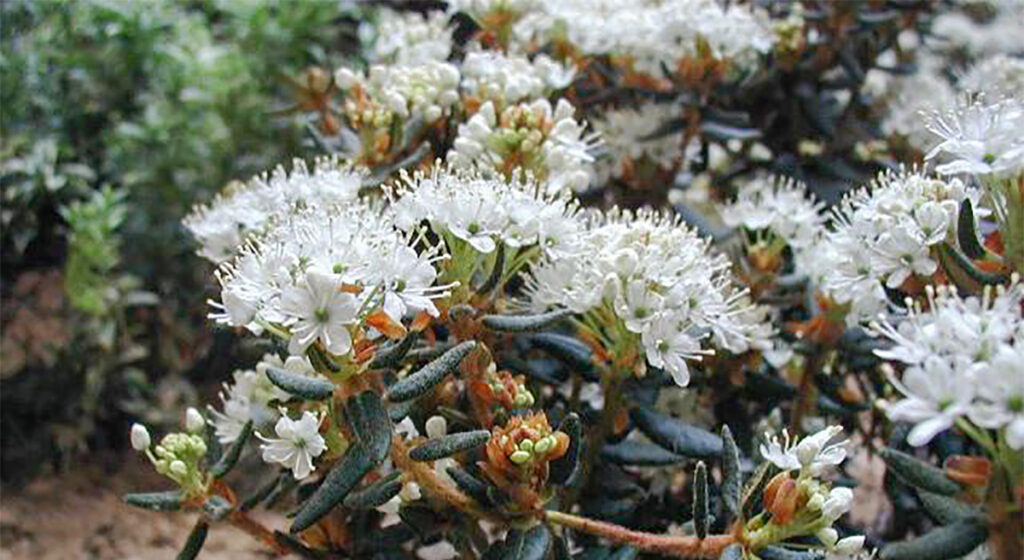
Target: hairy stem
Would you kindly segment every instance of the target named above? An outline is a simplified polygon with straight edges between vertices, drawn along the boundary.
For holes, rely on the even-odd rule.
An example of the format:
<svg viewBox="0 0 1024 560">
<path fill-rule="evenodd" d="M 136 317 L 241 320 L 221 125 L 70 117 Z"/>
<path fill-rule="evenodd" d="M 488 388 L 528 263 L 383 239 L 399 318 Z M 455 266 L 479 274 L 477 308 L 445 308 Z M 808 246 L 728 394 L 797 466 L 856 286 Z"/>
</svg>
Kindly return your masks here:
<svg viewBox="0 0 1024 560">
<path fill-rule="evenodd" d="M 415 481 L 431 495 L 460 511 L 478 518 L 491 519 L 492 515 L 479 509 L 473 500 L 459 489 L 445 481 L 436 473 L 431 463 L 412 461 L 409 457 L 409 450 L 402 437 L 396 434 L 392 440 L 392 459 L 396 467 L 413 477 Z"/>
<path fill-rule="evenodd" d="M 277 555 L 285 555 L 287 551 L 277 540 L 274 536 L 273 532 L 244 512 L 236 510 L 229 515 L 229 522 L 235 527 L 247 533 L 254 538 L 274 550 Z"/>
<path fill-rule="evenodd" d="M 679 536 L 659 535 L 632 530 L 610 523 L 598 521 L 558 511 L 546 511 L 545 516 L 548 521 L 581 532 L 605 538 L 619 544 L 628 545 L 643 551 L 679 558 L 717 559 L 724 549 L 738 541 L 734 535 L 710 535 L 703 539 L 692 536 Z"/>
</svg>

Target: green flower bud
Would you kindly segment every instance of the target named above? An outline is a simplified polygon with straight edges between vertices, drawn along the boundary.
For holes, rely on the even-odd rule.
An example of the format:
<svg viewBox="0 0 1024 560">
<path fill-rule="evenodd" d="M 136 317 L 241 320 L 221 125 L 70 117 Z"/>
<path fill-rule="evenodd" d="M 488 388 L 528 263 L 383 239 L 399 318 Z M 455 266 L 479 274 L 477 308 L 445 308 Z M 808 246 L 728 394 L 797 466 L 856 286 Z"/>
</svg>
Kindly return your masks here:
<svg viewBox="0 0 1024 560">
<path fill-rule="evenodd" d="M 518 450 L 511 454 L 509 458 L 512 462 L 518 464 L 522 464 L 532 459 L 532 455 L 529 451 Z"/>
</svg>

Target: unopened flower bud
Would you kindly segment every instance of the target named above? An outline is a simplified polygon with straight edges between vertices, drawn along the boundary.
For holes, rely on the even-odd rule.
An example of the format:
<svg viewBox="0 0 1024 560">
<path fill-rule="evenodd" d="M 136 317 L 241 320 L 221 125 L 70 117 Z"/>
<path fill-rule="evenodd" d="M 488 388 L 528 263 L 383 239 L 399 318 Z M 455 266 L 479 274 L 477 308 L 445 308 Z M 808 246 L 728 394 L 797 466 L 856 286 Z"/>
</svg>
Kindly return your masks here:
<svg viewBox="0 0 1024 560">
<path fill-rule="evenodd" d="M 518 464 L 522 464 L 528 461 L 532 458 L 532 454 L 529 451 L 519 450 L 512 453 L 509 458 L 512 462 Z"/>
<path fill-rule="evenodd" d="M 169 470 L 173 475 L 181 477 L 187 475 L 188 470 L 186 465 L 183 461 L 179 460 L 173 460 L 169 466 Z"/>
<path fill-rule="evenodd" d="M 838 542 L 838 532 L 834 529 L 830 527 L 825 527 L 816 532 L 816 536 L 819 540 L 826 548 L 831 549 Z"/>
<path fill-rule="evenodd" d="M 837 555 L 843 556 L 856 554 L 862 550 L 865 542 L 865 536 L 861 535 L 856 535 L 841 539 L 835 544 L 834 551 Z"/>
<path fill-rule="evenodd" d="M 436 414 L 428 419 L 425 424 L 426 433 L 429 438 L 438 438 L 447 434 L 447 422 L 445 418 Z"/>
<path fill-rule="evenodd" d="M 822 514 L 827 520 L 834 521 L 850 510 L 853 498 L 853 492 L 848 488 L 842 487 L 838 487 L 831 490 L 828 498 L 822 506 Z"/>
<path fill-rule="evenodd" d="M 132 447 L 137 451 L 143 451 L 149 448 L 151 444 L 151 437 L 146 427 L 138 423 L 134 423 L 131 428 L 130 437 Z"/>
<path fill-rule="evenodd" d="M 200 412 L 195 408 L 189 407 L 186 412 L 186 428 L 189 433 L 198 433 L 202 431 L 206 424 L 205 420 Z"/>
</svg>

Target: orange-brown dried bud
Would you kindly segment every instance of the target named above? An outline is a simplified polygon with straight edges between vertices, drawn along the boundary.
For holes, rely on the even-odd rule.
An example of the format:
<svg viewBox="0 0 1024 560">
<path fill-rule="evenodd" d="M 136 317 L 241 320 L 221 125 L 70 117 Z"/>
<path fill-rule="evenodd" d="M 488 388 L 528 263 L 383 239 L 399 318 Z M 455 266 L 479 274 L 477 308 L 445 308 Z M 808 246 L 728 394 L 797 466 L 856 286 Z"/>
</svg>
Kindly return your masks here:
<svg viewBox="0 0 1024 560">
<path fill-rule="evenodd" d="M 951 479 L 963 485 L 977 487 L 983 487 L 987 486 L 991 470 L 991 463 L 987 458 L 962 455 L 954 455 L 947 458 L 944 463 L 945 474 Z"/>
<path fill-rule="evenodd" d="M 540 490 L 548 479 L 548 462 L 561 458 L 568 448 L 569 438 L 566 434 L 552 430 L 544 413 L 539 412 L 528 416 L 516 416 L 511 418 L 504 427 L 495 428 L 486 448 L 487 462 L 480 465 L 482 469 L 495 484 L 504 489 L 519 485 L 524 485 L 535 491 Z"/>
<path fill-rule="evenodd" d="M 772 514 L 772 521 L 778 525 L 786 525 L 792 522 L 798 505 L 799 493 L 799 489 L 795 480 L 787 476 L 778 485 L 772 495 L 772 499 L 768 501 L 767 489 L 765 495 L 767 508 Z"/>
</svg>

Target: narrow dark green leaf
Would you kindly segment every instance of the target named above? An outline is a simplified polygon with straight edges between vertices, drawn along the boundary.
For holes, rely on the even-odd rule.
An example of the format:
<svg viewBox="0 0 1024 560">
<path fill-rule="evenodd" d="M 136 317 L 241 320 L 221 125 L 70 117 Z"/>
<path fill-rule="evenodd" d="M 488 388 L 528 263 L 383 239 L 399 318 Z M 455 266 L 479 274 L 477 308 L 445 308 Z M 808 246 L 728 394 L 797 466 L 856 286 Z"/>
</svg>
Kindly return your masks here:
<svg viewBox="0 0 1024 560">
<path fill-rule="evenodd" d="M 700 125 L 700 129 L 704 136 L 717 141 L 726 141 L 734 139 L 741 140 L 751 140 L 759 138 L 763 135 L 760 130 L 753 128 L 743 128 L 730 125 L 725 123 L 708 120 L 704 120 Z"/>
<path fill-rule="evenodd" d="M 415 406 L 416 401 L 407 401 L 402 403 L 396 403 L 387 408 L 388 415 L 393 423 L 398 423 L 409 415 Z"/>
<path fill-rule="evenodd" d="M 320 486 L 301 507 L 294 519 L 290 529 L 291 533 L 297 533 L 310 527 L 334 507 L 343 501 L 348 494 L 375 465 L 367 451 L 359 443 L 352 445 L 339 462 L 334 466 Z"/>
<path fill-rule="evenodd" d="M 358 491 L 350 493 L 343 501 L 345 506 L 354 509 L 371 509 L 383 505 L 401 492 L 403 486 L 402 473 L 396 470 L 380 480 L 369 486 Z"/>
<path fill-rule="evenodd" d="M 559 309 L 539 314 L 529 315 L 487 315 L 482 318 L 483 325 L 492 330 L 506 332 L 531 332 L 540 330 L 572 314 L 572 310 L 564 309 Z"/>
<path fill-rule="evenodd" d="M 961 203 L 958 216 L 957 231 L 957 235 L 960 248 L 966 256 L 972 259 L 978 259 L 985 256 L 985 250 L 978 240 L 972 202 L 969 198 L 965 198 Z"/>
<path fill-rule="evenodd" d="M 709 496 L 707 468 L 703 461 L 699 461 L 696 466 L 694 474 L 693 489 L 693 505 L 692 509 L 695 534 L 700 539 L 707 537 L 710 520 L 709 507 Z"/>
<path fill-rule="evenodd" d="M 958 287 L 970 293 L 981 291 L 977 286 L 972 286 L 972 282 L 982 285 L 996 285 L 1006 283 L 1009 279 L 1008 275 L 999 273 L 991 273 L 980 269 L 965 255 L 961 251 L 944 242 L 939 245 L 940 263 L 942 267 Z"/>
<path fill-rule="evenodd" d="M 406 362 L 414 362 L 434 360 L 448 351 L 454 348 L 454 344 L 447 342 L 440 342 L 429 346 L 416 348 L 409 351 L 406 356 Z"/>
<path fill-rule="evenodd" d="M 237 438 L 228 448 L 217 463 L 210 470 L 210 474 L 215 478 L 221 478 L 227 475 L 237 463 L 253 431 L 253 421 L 249 420 L 242 428 Z"/>
<path fill-rule="evenodd" d="M 214 495 L 207 498 L 203 504 L 203 509 L 204 513 L 208 519 L 215 522 L 225 519 L 231 512 L 233 508 L 230 502 L 224 497 L 218 495 Z"/>
<path fill-rule="evenodd" d="M 721 432 L 723 441 L 722 466 L 723 477 L 721 487 L 722 498 L 728 511 L 737 517 L 741 516 L 742 475 L 740 467 L 740 457 L 738 448 L 728 426 L 722 426 Z"/>
<path fill-rule="evenodd" d="M 564 418 L 557 429 L 570 437 L 570 442 L 566 453 L 562 457 L 549 463 L 549 481 L 553 484 L 565 486 L 572 486 L 579 474 L 581 467 L 581 458 L 583 442 L 583 432 L 582 423 L 577 413 L 570 413 Z"/>
<path fill-rule="evenodd" d="M 893 474 L 906 484 L 945 496 L 951 496 L 960 490 L 960 486 L 955 482 L 947 477 L 942 470 L 917 459 L 905 453 L 890 448 L 882 449 L 881 456 Z"/>
<path fill-rule="evenodd" d="M 484 555 L 484 560 L 542 560 L 546 557 L 552 543 L 552 536 L 546 525 L 539 524 L 525 532 L 510 529 L 505 539 L 494 544 Z"/>
<path fill-rule="evenodd" d="M 714 458 L 721 454 L 723 447 L 722 439 L 709 431 L 689 425 L 677 419 L 647 407 L 639 407 L 631 410 L 630 415 L 641 431 L 655 442 L 670 451 L 687 457 L 704 458 Z"/>
<path fill-rule="evenodd" d="M 825 554 L 815 551 L 808 551 L 794 550 L 776 546 L 767 546 L 757 551 L 758 556 L 763 560 L 825 560 Z"/>
<path fill-rule="evenodd" d="M 533 345 L 545 351 L 574 369 L 584 374 L 592 373 L 594 368 L 591 349 L 584 343 L 573 337 L 555 333 L 538 333 L 531 336 L 530 340 Z"/>
<path fill-rule="evenodd" d="M 962 519 L 951 524 L 939 527 L 915 539 L 891 544 L 883 548 L 880 555 L 881 560 L 952 560 L 967 555 L 988 539 L 988 530 L 982 521 L 974 519 Z"/>
<path fill-rule="evenodd" d="M 409 333 L 406 337 L 399 341 L 384 346 L 379 349 L 371 363 L 370 367 L 376 369 L 392 368 L 397 366 L 408 353 L 418 337 L 416 333 Z"/>
<path fill-rule="evenodd" d="M 685 458 L 670 452 L 660 446 L 636 440 L 624 440 L 618 443 L 604 446 L 601 452 L 601 456 L 612 463 L 623 465 L 646 466 L 662 466 L 676 464 L 685 460 Z"/>
<path fill-rule="evenodd" d="M 124 495 L 122 499 L 126 504 L 143 509 L 159 512 L 165 512 L 180 511 L 184 496 L 182 490 L 174 490 L 173 491 L 142 493 L 132 493 Z"/>
<path fill-rule="evenodd" d="M 499 243 L 496 250 L 495 260 L 490 275 L 483 285 L 477 291 L 478 294 L 487 294 L 497 287 L 499 282 L 503 276 L 505 259 L 505 252 L 504 243 Z"/>
<path fill-rule="evenodd" d="M 322 400 L 332 396 L 335 388 L 333 384 L 325 379 L 307 376 L 290 372 L 283 369 L 271 366 L 267 368 L 267 375 L 271 382 L 283 390 L 294 396 L 308 400 Z"/>
<path fill-rule="evenodd" d="M 945 525 L 953 523 L 961 519 L 981 516 L 981 512 L 967 504 L 951 497 L 945 496 L 924 490 L 918 488 L 917 492 L 924 508 L 935 520 L 941 524 Z"/>
<path fill-rule="evenodd" d="M 472 498 L 482 505 L 488 506 L 493 503 L 488 492 L 489 485 L 461 468 L 452 466 L 445 470 L 452 478 L 455 482 L 457 486 Z"/>
<path fill-rule="evenodd" d="M 425 365 L 419 370 L 391 386 L 388 393 L 388 399 L 392 402 L 400 402 L 419 397 L 431 390 L 442 381 L 444 377 L 456 370 L 460 363 L 476 346 L 476 341 L 466 341 L 449 350 L 439 357 Z"/>
<path fill-rule="evenodd" d="M 477 430 L 450 434 L 437 438 L 431 439 L 410 450 L 409 457 L 414 461 L 433 461 L 450 456 L 484 445 L 490 438 L 490 432 L 486 430 Z"/>
<path fill-rule="evenodd" d="M 205 542 L 208 533 L 209 525 L 204 519 L 200 518 L 196 523 L 190 533 L 183 547 L 177 556 L 177 560 L 192 560 L 196 558 L 201 550 Z"/>
<path fill-rule="evenodd" d="M 387 457 L 390 450 L 393 427 L 387 412 L 383 407 L 379 396 L 371 391 L 365 391 L 348 399 L 346 409 L 350 425 L 356 438 L 367 452 L 374 463 L 380 463 Z"/>
<path fill-rule="evenodd" d="M 718 560 L 743 560 L 743 547 L 739 544 L 734 544 L 725 548 L 720 555 Z"/>
<path fill-rule="evenodd" d="M 877 25 L 894 21 L 902 15 L 896 10 L 886 10 L 884 11 L 872 12 L 858 11 L 857 16 L 857 20 L 861 23 L 870 26 Z"/>
</svg>

